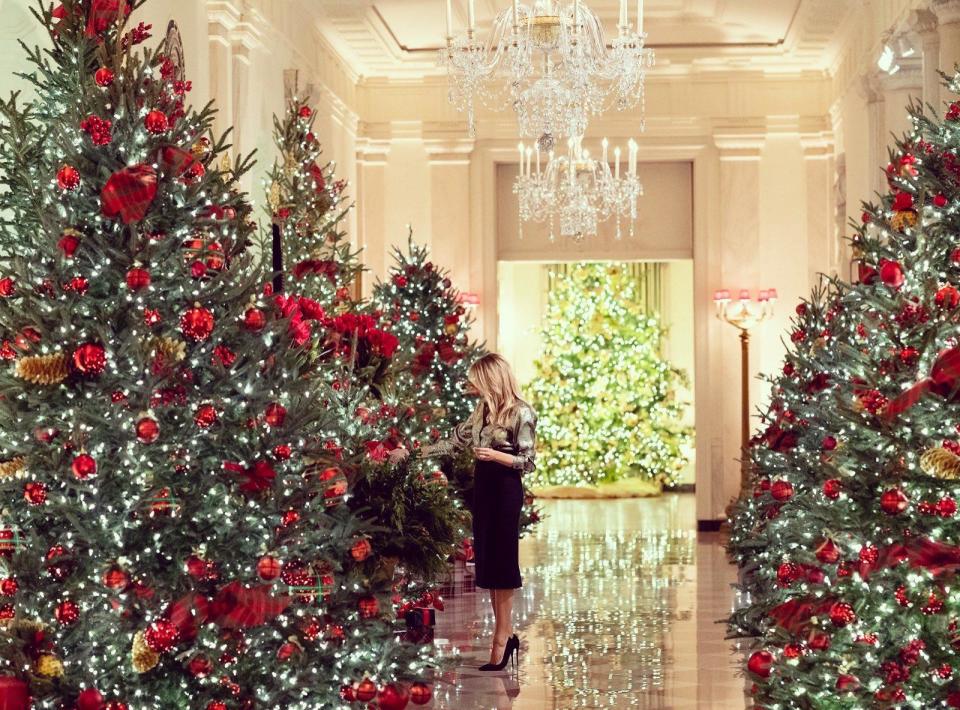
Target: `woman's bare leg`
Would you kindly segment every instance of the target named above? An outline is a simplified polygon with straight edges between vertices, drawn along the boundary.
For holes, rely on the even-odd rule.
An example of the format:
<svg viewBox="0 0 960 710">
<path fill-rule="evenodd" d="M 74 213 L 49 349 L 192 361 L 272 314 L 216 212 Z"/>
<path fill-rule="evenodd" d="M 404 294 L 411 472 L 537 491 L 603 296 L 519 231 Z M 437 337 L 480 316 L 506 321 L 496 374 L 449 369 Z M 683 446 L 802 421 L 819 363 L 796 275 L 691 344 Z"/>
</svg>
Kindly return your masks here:
<svg viewBox="0 0 960 710">
<path fill-rule="evenodd" d="M 494 614 L 495 622 L 494 634 L 491 648 L 490 659 L 490 663 L 498 663 L 502 657 L 503 648 L 506 641 L 500 638 L 500 617 L 499 594 L 500 590 L 489 589 L 490 599 Z"/>
<path fill-rule="evenodd" d="M 499 663 L 502 659 L 505 646 L 512 632 L 512 610 L 514 589 L 501 589 L 499 590 L 491 590 L 494 606 L 496 623 L 494 637 L 491 652 L 491 663 Z"/>
</svg>

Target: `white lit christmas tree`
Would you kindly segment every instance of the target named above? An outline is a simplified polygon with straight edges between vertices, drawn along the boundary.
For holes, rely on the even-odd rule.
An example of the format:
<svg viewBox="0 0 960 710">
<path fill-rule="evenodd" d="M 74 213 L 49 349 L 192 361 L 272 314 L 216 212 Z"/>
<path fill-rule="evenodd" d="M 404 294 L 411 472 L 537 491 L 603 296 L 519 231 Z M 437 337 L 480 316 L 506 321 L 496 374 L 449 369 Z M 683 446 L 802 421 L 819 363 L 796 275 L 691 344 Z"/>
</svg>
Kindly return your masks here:
<svg viewBox="0 0 960 710">
<path fill-rule="evenodd" d="M 567 274 L 554 277 L 542 336 L 542 355 L 536 363 L 536 374 L 529 387 L 539 417 L 538 434 L 539 459 L 532 485 L 591 485 L 635 476 L 662 483 L 671 483 L 686 465 L 691 432 L 682 422 L 686 405 L 676 394 L 686 381 L 685 374 L 660 357 L 661 327 L 657 317 L 647 314 L 635 298 L 636 285 L 622 264 L 585 263 L 572 266 Z"/>
</svg>

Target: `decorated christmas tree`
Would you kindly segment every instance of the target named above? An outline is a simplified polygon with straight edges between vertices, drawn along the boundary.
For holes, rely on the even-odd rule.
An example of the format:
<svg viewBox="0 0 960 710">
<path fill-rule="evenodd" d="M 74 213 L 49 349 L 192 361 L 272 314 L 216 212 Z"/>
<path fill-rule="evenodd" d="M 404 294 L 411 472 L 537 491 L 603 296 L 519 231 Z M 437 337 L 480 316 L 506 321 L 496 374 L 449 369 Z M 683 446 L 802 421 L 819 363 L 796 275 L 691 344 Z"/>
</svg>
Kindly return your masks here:
<svg viewBox="0 0 960 710">
<path fill-rule="evenodd" d="M 589 485 L 638 476 L 659 483 L 671 483 L 686 464 L 691 432 L 682 423 L 685 405 L 677 396 L 677 390 L 685 381 L 685 375 L 660 356 L 661 328 L 658 318 L 645 312 L 635 298 L 636 284 L 619 264 L 586 263 L 574 265 L 566 275 L 556 276 L 550 292 L 542 337 L 542 355 L 536 363 L 536 375 L 529 387 L 535 408 L 539 414 L 538 441 L 540 455 L 533 485 Z"/>
<path fill-rule="evenodd" d="M 363 349 L 369 371 L 386 359 L 383 332 L 335 323 L 312 298 L 273 295 L 255 240 L 250 206 L 235 187 L 248 162 L 231 171 L 219 167 L 226 143 L 211 136 L 212 108 L 196 112 L 184 105 L 190 86 L 166 50 L 140 51 L 150 26 L 127 26 L 128 16 L 142 1 L 66 0 L 35 14 L 50 30 L 50 51 L 30 51 L 36 100 L 26 105 L 14 97 L 0 105 L 0 357 L 8 363 L 0 371 L 0 568 L 0 617 L 0 706 L 17 709 L 71 707 L 79 710 L 289 708 L 331 707 L 378 698 L 381 709 L 426 701 L 431 688 L 420 681 L 434 664 L 430 648 L 402 642 L 394 602 L 401 589 L 391 562 L 377 546 L 378 528 L 351 503 L 351 490 L 380 468 L 384 443 L 356 424 L 353 381 L 314 376 L 316 341 L 339 343 L 352 367 L 328 363 L 346 376 L 368 377 L 357 353 Z"/>
<path fill-rule="evenodd" d="M 913 131 L 899 142 L 887 170 L 889 190 L 880 204 L 867 205 L 853 243 L 860 261 L 858 283 L 835 282 L 801 306 L 783 374 L 774 381 L 774 406 L 752 452 L 757 490 L 738 506 L 732 549 L 741 566 L 750 603 L 731 618 L 732 633 L 756 635 L 756 648 L 747 660 L 759 708 L 960 707 L 960 686 L 956 665 L 960 601 L 953 589 L 960 560 L 956 499 L 960 492 L 960 446 L 955 407 L 960 383 L 960 351 L 957 347 L 960 265 L 956 236 L 960 227 L 960 103 L 952 104 L 941 122 L 912 107 Z"/>
<path fill-rule="evenodd" d="M 394 261 L 386 280 L 375 284 L 372 302 L 399 338 L 399 356 L 392 364 L 391 393 L 397 402 L 407 406 L 394 423 L 408 439 L 423 444 L 448 436 L 456 425 L 466 420 L 476 405 L 476 399 L 465 393 L 469 367 L 487 351 L 469 336 L 472 319 L 461 294 L 454 286 L 448 272 L 430 260 L 428 250 L 414 242 L 411 234 L 406 250 L 394 248 Z M 473 477 L 473 459 L 469 452 L 464 452 L 460 457 L 440 462 L 440 467 L 426 475 L 443 484 L 450 483 L 455 496 L 469 509 L 472 499 Z M 521 534 L 528 532 L 541 518 L 533 496 L 528 491 L 521 517 Z"/>
</svg>

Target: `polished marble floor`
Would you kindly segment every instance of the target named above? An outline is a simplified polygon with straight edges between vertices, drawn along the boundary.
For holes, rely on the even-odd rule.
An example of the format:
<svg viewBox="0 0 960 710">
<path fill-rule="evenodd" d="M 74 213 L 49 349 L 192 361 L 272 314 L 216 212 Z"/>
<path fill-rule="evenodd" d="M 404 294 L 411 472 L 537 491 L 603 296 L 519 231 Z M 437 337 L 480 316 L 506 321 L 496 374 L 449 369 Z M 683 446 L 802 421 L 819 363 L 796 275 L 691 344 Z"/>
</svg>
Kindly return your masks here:
<svg viewBox="0 0 960 710">
<path fill-rule="evenodd" d="M 716 623 L 730 612 L 734 571 L 727 563 L 717 534 L 696 534 L 694 497 L 687 494 L 672 494 L 656 500 L 554 501 L 544 503 L 546 518 L 535 535 L 521 542 L 521 565 L 525 586 L 516 598 L 515 621 L 523 644 L 518 673 L 481 673 L 474 669 L 486 660 L 494 621 L 484 591 L 470 591 L 469 566 L 446 601 L 446 611 L 438 615 L 437 644 L 460 657 L 460 665 L 437 684 L 434 708 L 446 710 L 571 710 L 581 708 L 634 708 L 672 710 L 701 708 L 744 710 L 744 680 L 738 673 L 742 656 L 724 636 L 724 625 Z"/>
</svg>

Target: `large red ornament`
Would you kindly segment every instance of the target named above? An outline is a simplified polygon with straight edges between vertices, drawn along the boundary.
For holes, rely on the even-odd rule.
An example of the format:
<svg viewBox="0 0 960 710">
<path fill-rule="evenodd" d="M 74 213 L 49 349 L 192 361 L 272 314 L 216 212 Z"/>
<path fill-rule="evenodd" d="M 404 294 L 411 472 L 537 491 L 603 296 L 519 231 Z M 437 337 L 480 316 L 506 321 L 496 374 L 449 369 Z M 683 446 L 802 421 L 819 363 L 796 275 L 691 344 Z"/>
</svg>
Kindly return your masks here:
<svg viewBox="0 0 960 710">
<path fill-rule="evenodd" d="M 772 483 L 770 491 L 772 497 L 776 500 L 782 502 L 790 499 L 794 493 L 793 485 L 788 481 L 782 480 L 777 480 Z"/>
<path fill-rule="evenodd" d="M 96 688 L 87 688 L 79 693 L 76 703 L 76 710 L 103 710 L 104 699 L 101 693 Z"/>
<path fill-rule="evenodd" d="M 855 612 L 852 606 L 846 602 L 838 601 L 831 605 L 829 612 L 830 619 L 833 624 L 838 627 L 843 627 L 855 621 L 857 617 Z"/>
<path fill-rule="evenodd" d="M 427 704 L 431 700 L 433 695 L 431 686 L 425 683 L 419 682 L 414 682 L 410 689 L 410 699 L 414 704 L 419 705 Z"/>
<path fill-rule="evenodd" d="M 127 287 L 132 291 L 139 291 L 148 287 L 151 282 L 151 275 L 146 269 L 139 267 L 134 267 L 128 271 L 125 278 Z"/>
<path fill-rule="evenodd" d="M 155 442 L 159 436 L 160 431 L 158 422 L 153 418 L 149 416 L 145 416 L 136 421 L 135 429 L 138 440 L 147 444 Z"/>
<path fill-rule="evenodd" d="M 180 328 L 182 333 L 187 337 L 195 341 L 205 341 L 211 334 L 215 324 L 215 320 L 212 312 L 198 305 L 188 310 L 182 315 L 180 322 Z"/>
<path fill-rule="evenodd" d="M 257 572 L 260 578 L 267 581 L 273 580 L 280 576 L 281 570 L 281 563 L 274 557 L 267 555 L 261 557 L 257 564 Z"/>
<path fill-rule="evenodd" d="M 14 596 L 19 589 L 19 584 L 15 577 L 6 577 L 0 583 L 0 593 L 4 596 Z"/>
<path fill-rule="evenodd" d="M 252 331 L 260 331 L 266 324 L 266 319 L 263 311 L 257 308 L 251 307 L 246 310 L 243 323 L 246 329 Z"/>
<path fill-rule="evenodd" d="M 114 82 L 115 76 L 113 71 L 106 67 L 101 67 L 94 73 L 94 79 L 97 85 L 102 88 L 109 87 Z"/>
<path fill-rule="evenodd" d="M 10 297 L 14 295 L 16 291 L 16 286 L 12 277 L 5 277 L 0 280 L 0 297 Z"/>
<path fill-rule="evenodd" d="M 146 215 L 156 195 L 158 187 L 157 174 L 153 167 L 143 164 L 139 164 L 124 168 L 112 174 L 102 189 L 100 196 L 102 214 L 109 218 L 119 217 L 125 225 L 140 222 Z"/>
<path fill-rule="evenodd" d="M 54 612 L 54 616 L 59 623 L 64 626 L 70 625 L 76 622 L 79 618 L 79 606 L 72 600 L 67 599 L 61 602 L 56 608 Z"/>
<path fill-rule="evenodd" d="M 191 675 L 197 678 L 204 678 L 212 672 L 213 668 L 212 662 L 205 655 L 197 655 L 190 659 L 187 668 Z"/>
<path fill-rule="evenodd" d="M 101 374 L 105 368 L 106 364 L 106 357 L 105 350 L 102 345 L 95 343 L 84 343 L 74 350 L 71 360 L 74 370 L 85 377 L 95 377 Z"/>
<path fill-rule="evenodd" d="M 284 423 L 287 411 L 280 403 L 270 403 L 265 410 L 264 419 L 269 426 L 274 427 L 281 427 Z"/>
<path fill-rule="evenodd" d="M 894 489 L 889 489 L 882 494 L 880 500 L 880 507 L 887 515 L 896 515 L 905 511 L 909 504 L 909 500 L 902 490 L 896 488 Z"/>
<path fill-rule="evenodd" d="M 24 487 L 24 498 L 32 505 L 38 506 L 46 502 L 47 496 L 47 489 L 46 485 L 40 482 L 27 482 Z"/>
<path fill-rule="evenodd" d="M 148 626 L 144 633 L 144 640 L 147 646 L 156 653 L 164 653 L 169 650 L 176 644 L 180 637 L 179 629 L 171 622 L 165 619 L 159 619 Z"/>
<path fill-rule="evenodd" d="M 378 702 L 380 710 L 402 710 L 407 707 L 409 700 L 409 695 L 406 689 L 402 686 L 390 683 L 383 687 L 378 694 Z"/>
<path fill-rule="evenodd" d="M 947 285 L 940 288 L 935 295 L 935 303 L 938 307 L 946 309 L 955 309 L 960 303 L 960 291 L 955 287 L 951 285 Z"/>
<path fill-rule="evenodd" d="M 362 702 L 367 702 L 373 699 L 376 695 L 377 689 L 375 683 L 367 677 L 356 686 L 356 699 Z"/>
<path fill-rule="evenodd" d="M 72 473 L 78 480 L 85 480 L 97 474 L 97 463 L 95 459 L 88 454 L 84 453 L 74 457 L 71 466 Z"/>
<path fill-rule="evenodd" d="M 766 678 L 770 676 L 771 671 L 774 661 L 773 655 L 769 651 L 763 650 L 755 652 L 749 657 L 747 667 L 750 672 L 762 678 Z"/>
<path fill-rule="evenodd" d="M 147 131 L 155 135 L 164 133 L 168 130 L 169 126 L 168 118 L 164 112 L 155 109 L 150 111 L 144 118 L 144 124 Z"/>
<path fill-rule="evenodd" d="M 0 710 L 29 710 L 30 704 L 29 688 L 26 682 L 14 676 L 0 676 Z"/>
<path fill-rule="evenodd" d="M 827 538 L 821 542 L 819 546 L 815 549 L 815 554 L 818 560 L 824 563 L 832 564 L 838 561 L 840 557 L 840 553 L 839 549 L 831 539 Z"/>
<path fill-rule="evenodd" d="M 59 187 L 63 190 L 75 190 L 80 184 L 81 179 L 79 171 L 75 167 L 68 165 L 63 165 L 59 170 L 57 174 L 57 182 Z"/>
<path fill-rule="evenodd" d="M 900 288 L 904 282 L 905 278 L 902 266 L 898 262 L 884 259 L 881 259 L 879 266 L 879 275 L 882 282 L 888 286 L 895 288 Z"/>
<path fill-rule="evenodd" d="M 351 555 L 356 562 L 361 562 L 367 559 L 370 555 L 372 551 L 372 547 L 370 543 L 365 537 L 355 542 L 351 549 Z"/>
<path fill-rule="evenodd" d="M 829 479 L 823 483 L 823 492 L 826 497 L 833 500 L 837 499 L 839 497 L 841 490 L 841 482 L 837 479 Z"/>
<path fill-rule="evenodd" d="M 367 619 L 375 617 L 379 612 L 379 602 L 374 596 L 361 598 L 358 603 L 358 607 L 361 618 Z"/>
<path fill-rule="evenodd" d="M 129 576 L 125 571 L 118 567 L 112 567 L 103 574 L 103 583 L 105 587 L 115 590 L 125 589 L 129 584 L 130 580 Z"/>
</svg>

